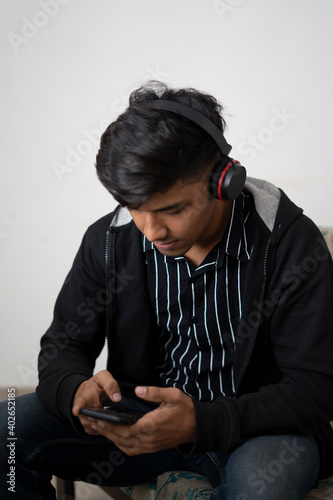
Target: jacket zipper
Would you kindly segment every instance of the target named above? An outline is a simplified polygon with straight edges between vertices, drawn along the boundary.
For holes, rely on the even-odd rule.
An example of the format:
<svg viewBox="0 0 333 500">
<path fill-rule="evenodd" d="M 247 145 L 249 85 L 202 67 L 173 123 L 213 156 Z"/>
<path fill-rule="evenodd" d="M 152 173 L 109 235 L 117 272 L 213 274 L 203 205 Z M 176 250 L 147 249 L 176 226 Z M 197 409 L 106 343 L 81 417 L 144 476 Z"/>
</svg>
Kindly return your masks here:
<svg viewBox="0 0 333 500">
<path fill-rule="evenodd" d="M 270 250 L 271 240 L 269 239 L 266 247 L 264 259 L 264 277 L 262 285 L 259 306 L 258 310 L 259 314 L 259 318 L 261 317 L 263 302 L 265 294 L 266 289 L 267 275 L 267 265 L 269 250 Z M 251 358 L 254 347 L 255 342 L 260 324 L 260 318 L 253 334 L 251 348 L 246 360 L 243 365 L 243 369 L 239 378 L 235 395 L 238 396 L 238 390 L 241 384 L 241 382 L 248 366 Z"/>
<path fill-rule="evenodd" d="M 110 229 L 108 229 L 106 233 L 105 250 L 105 278 L 106 282 L 105 284 L 106 290 L 108 290 L 109 282 L 110 282 L 109 269 L 109 245 Z M 108 369 L 109 365 L 109 360 L 110 344 L 109 335 L 110 317 L 110 313 L 111 301 L 110 304 L 107 304 L 106 313 L 106 340 L 107 354 L 106 369 Z"/>
</svg>

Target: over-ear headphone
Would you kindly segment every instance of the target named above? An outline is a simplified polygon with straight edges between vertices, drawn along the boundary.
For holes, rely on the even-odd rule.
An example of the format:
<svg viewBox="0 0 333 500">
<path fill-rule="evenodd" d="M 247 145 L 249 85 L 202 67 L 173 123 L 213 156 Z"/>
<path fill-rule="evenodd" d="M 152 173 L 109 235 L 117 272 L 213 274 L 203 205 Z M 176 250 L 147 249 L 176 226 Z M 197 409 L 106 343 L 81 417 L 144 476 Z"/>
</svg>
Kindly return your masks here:
<svg viewBox="0 0 333 500">
<path fill-rule="evenodd" d="M 246 178 L 246 170 L 239 162 L 232 159 L 228 156 L 231 147 L 225 139 L 222 132 L 214 123 L 201 113 L 188 106 L 178 102 L 160 99 L 162 100 L 152 100 L 147 103 L 147 107 L 150 107 L 161 110 L 169 111 L 189 119 L 208 133 L 216 143 L 223 155 L 223 158 L 219 160 L 213 170 L 210 181 L 210 192 L 213 197 L 223 201 L 236 199 L 241 192 L 244 186 Z"/>
</svg>

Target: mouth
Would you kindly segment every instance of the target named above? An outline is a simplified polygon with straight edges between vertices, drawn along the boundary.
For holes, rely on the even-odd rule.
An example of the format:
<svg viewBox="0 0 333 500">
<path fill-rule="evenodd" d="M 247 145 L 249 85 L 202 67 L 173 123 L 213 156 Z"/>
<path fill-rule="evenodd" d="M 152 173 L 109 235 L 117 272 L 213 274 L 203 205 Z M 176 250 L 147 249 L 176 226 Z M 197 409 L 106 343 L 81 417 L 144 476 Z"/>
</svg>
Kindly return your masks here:
<svg viewBox="0 0 333 500">
<path fill-rule="evenodd" d="M 155 247 L 160 250 L 163 251 L 167 251 L 172 249 L 176 246 L 177 242 L 177 241 L 178 240 L 167 243 L 158 243 L 154 242 Z"/>
</svg>

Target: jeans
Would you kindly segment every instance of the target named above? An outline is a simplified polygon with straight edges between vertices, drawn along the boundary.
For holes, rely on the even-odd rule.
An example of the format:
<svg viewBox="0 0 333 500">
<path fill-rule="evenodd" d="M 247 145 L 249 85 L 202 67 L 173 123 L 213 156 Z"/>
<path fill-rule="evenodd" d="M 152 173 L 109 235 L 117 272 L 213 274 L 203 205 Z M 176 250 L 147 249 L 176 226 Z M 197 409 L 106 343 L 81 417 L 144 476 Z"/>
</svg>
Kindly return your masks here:
<svg viewBox="0 0 333 500">
<path fill-rule="evenodd" d="M 56 493 L 50 482 L 52 475 L 67 479 L 78 480 L 100 485 L 124 486 L 149 482 L 165 471 L 176 470 L 187 470 L 207 476 L 213 487 L 212 499 L 245 500 L 252 499 L 283 500 L 302 499 L 315 483 L 319 470 L 319 454 L 316 442 L 312 436 L 286 435 L 253 437 L 228 455 L 219 453 L 205 453 L 189 457 L 182 455 L 177 447 L 151 454 L 129 457 L 113 445 L 113 443 L 101 436 L 78 435 L 70 424 L 55 417 L 42 404 L 34 393 L 16 398 L 15 441 L 9 434 L 7 401 L 0 403 L 0 430 L 1 458 L 0 469 L 1 473 L 0 494 L 1 499 L 17 498 L 21 500 L 56 500 Z M 137 409 L 147 408 L 145 403 L 127 400 L 127 406 Z"/>
</svg>

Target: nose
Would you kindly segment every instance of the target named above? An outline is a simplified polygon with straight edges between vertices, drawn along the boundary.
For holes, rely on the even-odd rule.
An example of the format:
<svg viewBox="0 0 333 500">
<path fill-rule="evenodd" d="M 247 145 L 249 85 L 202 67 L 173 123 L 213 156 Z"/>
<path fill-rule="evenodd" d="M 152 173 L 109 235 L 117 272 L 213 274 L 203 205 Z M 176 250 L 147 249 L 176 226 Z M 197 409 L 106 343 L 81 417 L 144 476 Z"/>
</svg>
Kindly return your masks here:
<svg viewBox="0 0 333 500">
<path fill-rule="evenodd" d="M 162 218 L 159 213 L 152 213 L 146 212 L 144 220 L 143 232 L 147 239 L 152 242 L 155 241 L 161 241 L 165 239 L 167 235 L 168 230 L 164 223 Z"/>
</svg>

